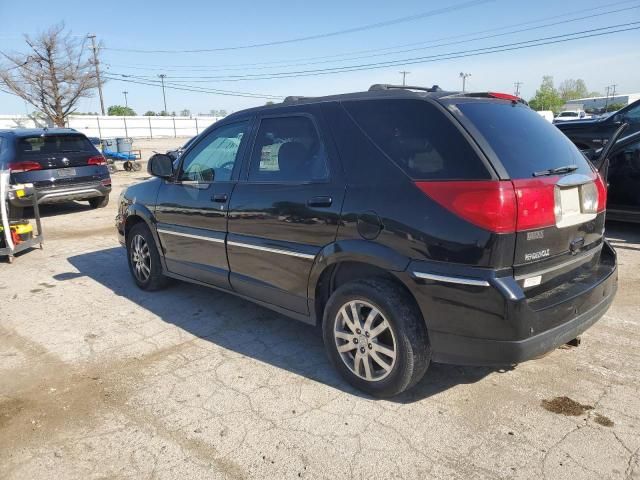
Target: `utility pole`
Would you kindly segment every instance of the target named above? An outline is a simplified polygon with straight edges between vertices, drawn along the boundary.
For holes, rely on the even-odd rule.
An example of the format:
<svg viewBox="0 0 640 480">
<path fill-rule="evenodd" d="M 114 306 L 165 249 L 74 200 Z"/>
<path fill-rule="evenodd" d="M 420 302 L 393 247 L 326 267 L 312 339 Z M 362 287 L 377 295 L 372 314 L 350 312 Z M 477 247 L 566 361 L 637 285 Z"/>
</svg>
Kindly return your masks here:
<svg viewBox="0 0 640 480">
<path fill-rule="evenodd" d="M 165 91 L 165 87 L 164 80 L 166 77 L 166 75 L 165 74 L 162 74 L 158 75 L 161 80 L 162 84 L 163 97 L 164 105 L 164 111 L 166 115 L 167 113 L 166 98 Z"/>
<path fill-rule="evenodd" d="M 466 84 L 466 79 L 472 75 L 469 73 L 460 72 L 459 76 L 462 80 L 462 90 L 463 94 L 465 92 Z"/>
<path fill-rule="evenodd" d="M 99 63 L 97 53 L 97 49 L 95 41 L 96 35 L 92 34 L 87 37 L 91 39 L 92 45 L 93 55 L 98 87 L 101 108 L 101 112 L 104 117 L 105 113 L 104 102 L 103 97 L 102 86 L 99 67 Z"/>
<path fill-rule="evenodd" d="M 612 87 L 613 92 L 612 93 L 612 103 L 615 103 L 615 99 L 616 91 L 617 84 L 613 84 Z"/>
<path fill-rule="evenodd" d="M 122 92 L 124 95 L 125 101 L 125 105 L 128 109 L 128 101 L 127 97 L 128 91 L 124 91 Z"/>
<path fill-rule="evenodd" d="M 608 109 L 609 94 L 611 86 L 607 86 L 606 89 L 606 94 L 605 107 L 604 112 L 606 113 Z"/>
<path fill-rule="evenodd" d="M 515 96 L 519 97 L 520 93 L 520 86 L 523 85 L 523 82 L 517 81 L 514 83 L 515 89 Z"/>
<path fill-rule="evenodd" d="M 406 75 L 411 73 L 412 72 L 405 71 L 401 71 L 399 72 L 402 76 L 402 86 L 406 86 Z"/>
</svg>

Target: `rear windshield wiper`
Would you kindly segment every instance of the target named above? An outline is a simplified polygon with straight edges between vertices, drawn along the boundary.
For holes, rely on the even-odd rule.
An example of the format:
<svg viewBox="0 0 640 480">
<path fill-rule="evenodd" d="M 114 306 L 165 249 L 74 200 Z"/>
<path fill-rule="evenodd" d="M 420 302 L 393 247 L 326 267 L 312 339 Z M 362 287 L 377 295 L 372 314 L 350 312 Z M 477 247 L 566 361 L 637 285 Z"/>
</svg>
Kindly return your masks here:
<svg viewBox="0 0 640 480">
<path fill-rule="evenodd" d="M 569 165 L 555 168 L 548 169 L 532 173 L 534 177 L 547 176 L 559 174 L 569 173 L 574 171 L 579 168 L 576 164 Z"/>
</svg>

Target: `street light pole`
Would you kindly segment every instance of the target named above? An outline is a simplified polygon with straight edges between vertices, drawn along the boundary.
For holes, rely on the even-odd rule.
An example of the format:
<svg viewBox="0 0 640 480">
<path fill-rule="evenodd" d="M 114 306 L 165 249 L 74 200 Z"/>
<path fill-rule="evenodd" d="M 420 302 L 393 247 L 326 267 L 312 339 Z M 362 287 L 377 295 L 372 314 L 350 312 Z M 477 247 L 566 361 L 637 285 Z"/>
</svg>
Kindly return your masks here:
<svg viewBox="0 0 640 480">
<path fill-rule="evenodd" d="M 87 35 L 89 39 L 90 37 L 92 44 L 93 56 L 96 75 L 101 108 L 101 112 L 104 117 L 105 114 L 104 102 L 103 98 L 102 85 L 100 76 L 99 63 L 97 53 L 97 48 L 95 42 L 96 34 Z"/>
<path fill-rule="evenodd" d="M 164 107 L 164 111 L 166 115 L 167 113 L 166 96 L 165 91 L 165 87 L 164 80 L 166 77 L 166 75 L 164 74 L 160 74 L 159 77 L 161 79 L 163 95 Z"/>
<path fill-rule="evenodd" d="M 464 94 L 466 87 L 466 79 L 472 75 L 469 73 L 460 72 L 459 76 L 462 80 L 462 91 Z"/>
<path fill-rule="evenodd" d="M 122 93 L 124 94 L 125 100 L 125 105 L 128 109 L 128 101 L 127 97 L 128 91 L 123 91 Z"/>
</svg>

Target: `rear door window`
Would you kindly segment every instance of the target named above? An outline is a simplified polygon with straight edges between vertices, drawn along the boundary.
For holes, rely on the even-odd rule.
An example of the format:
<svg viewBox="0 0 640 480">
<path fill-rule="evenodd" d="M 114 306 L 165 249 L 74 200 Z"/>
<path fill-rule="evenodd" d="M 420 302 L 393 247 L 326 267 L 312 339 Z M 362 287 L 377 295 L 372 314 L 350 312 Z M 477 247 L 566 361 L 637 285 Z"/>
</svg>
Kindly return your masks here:
<svg viewBox="0 0 640 480">
<path fill-rule="evenodd" d="M 377 147 L 410 177 L 415 180 L 464 180 L 491 179 L 490 173 L 467 140 L 453 123 L 453 119 L 428 102 L 420 100 L 393 99 L 395 100 L 379 100 L 344 102 L 344 106 L 364 132 Z"/>
<path fill-rule="evenodd" d="M 588 162 L 573 143 L 555 126 L 545 120 L 534 111 L 525 105 L 502 102 L 482 101 L 478 102 L 460 102 L 454 108 L 476 128 L 493 150 L 511 178 L 531 178 L 535 172 L 573 165 L 579 168 L 573 173 L 591 174 L 592 172 Z"/>
<path fill-rule="evenodd" d="M 61 153 L 84 152 L 91 152 L 95 149 L 87 138 L 82 135 L 46 135 L 44 136 L 23 137 L 18 140 L 17 147 L 18 153 L 23 154 L 42 154 Z"/>
</svg>

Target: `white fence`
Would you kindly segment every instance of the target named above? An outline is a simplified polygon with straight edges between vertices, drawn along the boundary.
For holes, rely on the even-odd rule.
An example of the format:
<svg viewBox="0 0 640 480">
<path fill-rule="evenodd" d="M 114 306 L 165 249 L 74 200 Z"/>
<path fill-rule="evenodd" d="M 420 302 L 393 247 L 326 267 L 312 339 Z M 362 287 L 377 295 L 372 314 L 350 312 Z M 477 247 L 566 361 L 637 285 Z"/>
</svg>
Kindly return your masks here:
<svg viewBox="0 0 640 480">
<path fill-rule="evenodd" d="M 91 137 L 110 138 L 119 137 L 142 138 L 176 137 L 195 136 L 223 117 L 210 116 L 202 117 L 155 117 L 133 116 L 128 117 L 114 116 L 103 116 L 75 115 L 68 118 L 68 127 L 73 128 Z M 0 129 L 13 128 L 35 128 L 47 126 L 47 121 L 28 116 L 12 115 L 0 115 Z"/>
</svg>

